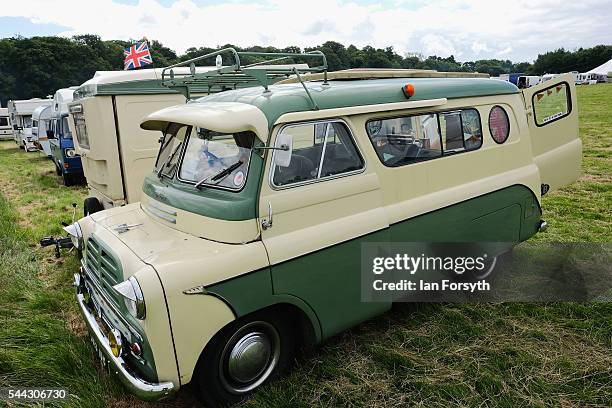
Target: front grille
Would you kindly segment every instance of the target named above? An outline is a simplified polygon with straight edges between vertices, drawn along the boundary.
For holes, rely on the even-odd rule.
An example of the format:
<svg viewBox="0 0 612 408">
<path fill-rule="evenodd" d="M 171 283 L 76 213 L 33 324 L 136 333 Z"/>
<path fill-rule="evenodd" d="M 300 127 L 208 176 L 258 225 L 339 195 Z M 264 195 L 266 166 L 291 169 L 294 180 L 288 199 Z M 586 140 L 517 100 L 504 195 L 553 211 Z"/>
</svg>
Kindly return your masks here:
<svg viewBox="0 0 612 408">
<path fill-rule="evenodd" d="M 87 244 L 85 258 L 85 264 L 90 271 L 97 284 L 106 292 L 117 307 L 120 303 L 120 295 L 112 287 L 122 281 L 122 271 L 119 263 L 112 254 L 99 244 L 94 238 L 89 238 Z"/>
</svg>

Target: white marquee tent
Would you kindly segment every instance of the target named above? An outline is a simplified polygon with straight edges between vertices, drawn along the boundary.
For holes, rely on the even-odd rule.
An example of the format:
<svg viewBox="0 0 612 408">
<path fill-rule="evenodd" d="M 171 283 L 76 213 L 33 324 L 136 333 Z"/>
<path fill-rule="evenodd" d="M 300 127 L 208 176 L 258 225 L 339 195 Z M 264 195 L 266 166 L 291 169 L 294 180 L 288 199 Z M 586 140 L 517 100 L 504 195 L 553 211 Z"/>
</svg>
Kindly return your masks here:
<svg viewBox="0 0 612 408">
<path fill-rule="evenodd" d="M 609 61 L 587 72 L 589 73 L 593 73 L 599 75 L 607 76 L 608 72 L 612 72 L 612 59 L 609 60 Z"/>
</svg>

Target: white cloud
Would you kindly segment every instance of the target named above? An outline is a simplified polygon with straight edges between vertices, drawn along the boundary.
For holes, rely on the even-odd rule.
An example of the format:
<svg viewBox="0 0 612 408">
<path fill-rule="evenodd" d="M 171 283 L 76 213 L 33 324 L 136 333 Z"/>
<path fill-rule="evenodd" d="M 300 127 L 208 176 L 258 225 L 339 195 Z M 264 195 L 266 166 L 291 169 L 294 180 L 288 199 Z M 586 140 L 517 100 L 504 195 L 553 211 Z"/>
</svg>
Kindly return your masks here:
<svg viewBox="0 0 612 408">
<path fill-rule="evenodd" d="M 487 45 L 486 43 L 482 43 L 478 41 L 474 41 L 472 44 L 471 49 L 474 53 L 475 54 L 480 54 L 483 52 L 490 52 L 490 50 Z"/>
<path fill-rule="evenodd" d="M 139 39 L 143 37 L 157 39 L 180 53 L 189 47 L 214 46 L 230 43 L 238 45 L 313 46 L 328 40 L 338 41 L 346 45 L 385 47 L 392 46 L 400 53 L 417 52 L 445 57 L 452 54 L 462 59 L 487 58 L 503 55 L 516 61 L 533 59 L 541 52 L 561 47 L 572 48 L 608 42 L 612 39 L 612 8 L 607 0 L 588 0 L 570 3 L 559 0 L 498 2 L 480 0 L 396 1 L 392 3 L 368 4 L 335 0 L 310 0 L 306 3 L 276 0 L 198 4 L 191 0 L 178 0 L 168 7 L 155 0 L 139 0 L 137 5 L 118 4 L 110 0 L 87 1 L 83 0 L 22 0 L 0 10 L 0 16 L 25 17 L 36 23 L 52 23 L 71 28 L 61 35 L 95 33 L 106 39 Z"/>
</svg>

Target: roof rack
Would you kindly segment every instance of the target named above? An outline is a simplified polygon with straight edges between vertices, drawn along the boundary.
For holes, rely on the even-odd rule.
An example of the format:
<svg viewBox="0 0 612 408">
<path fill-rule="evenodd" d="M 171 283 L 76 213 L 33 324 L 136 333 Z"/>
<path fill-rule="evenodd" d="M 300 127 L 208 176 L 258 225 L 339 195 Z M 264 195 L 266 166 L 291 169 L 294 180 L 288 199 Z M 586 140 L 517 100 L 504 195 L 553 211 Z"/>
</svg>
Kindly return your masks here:
<svg viewBox="0 0 612 408">
<path fill-rule="evenodd" d="M 264 87 L 264 92 L 269 92 L 268 86 L 293 75 L 300 79 L 300 74 L 322 74 L 322 79 L 327 83 L 327 61 L 325 55 L 320 51 L 314 51 L 306 53 L 281 53 L 237 51 L 233 48 L 226 48 L 163 68 L 161 81 L 162 85 L 176 90 L 190 99 L 191 88 L 208 88 L 208 92 L 248 87 L 258 84 Z M 216 57 L 216 70 L 200 72 L 196 68 L 196 62 L 212 57 Z M 294 58 L 319 61 L 319 65 L 311 67 L 307 64 L 294 64 L 280 65 L 279 62 L 289 60 Z M 241 57 L 249 57 L 264 58 L 260 61 L 246 65 L 241 65 Z M 232 64 L 223 66 L 223 58 L 227 54 Z M 189 71 L 176 68 L 189 66 Z"/>
</svg>

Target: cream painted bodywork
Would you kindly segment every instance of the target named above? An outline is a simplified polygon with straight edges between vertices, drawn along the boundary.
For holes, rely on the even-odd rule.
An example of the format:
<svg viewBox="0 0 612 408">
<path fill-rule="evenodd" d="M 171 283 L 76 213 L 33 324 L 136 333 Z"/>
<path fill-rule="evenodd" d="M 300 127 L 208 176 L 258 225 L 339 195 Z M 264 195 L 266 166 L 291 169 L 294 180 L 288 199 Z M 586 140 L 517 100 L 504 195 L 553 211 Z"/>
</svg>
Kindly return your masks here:
<svg viewBox="0 0 612 408">
<path fill-rule="evenodd" d="M 182 292 L 197 286 L 211 284 L 252 271 L 267 268 L 269 264 L 263 242 L 257 241 L 240 245 L 226 244 L 200 238 L 171 228 L 164 222 L 151 216 L 141 208 L 140 202 L 93 214 L 86 218 L 95 221 L 92 225 L 84 224 L 86 229 L 92 229 L 98 238 L 115 251 L 122 264 L 125 280 L 143 265 L 149 265 L 156 274 L 148 274 L 146 279 L 157 279 L 164 289 L 151 287 L 152 292 L 142 287 L 147 309 L 147 317 L 143 322 L 154 324 L 158 320 L 168 321 L 168 313 L 157 303 L 162 302 L 165 293 L 180 375 L 180 385 L 190 382 L 197 361 L 206 344 L 220 329 L 235 319 L 233 312 L 223 301 L 208 295 L 187 295 Z M 154 354 L 155 360 L 175 359 L 172 350 L 166 347 L 160 356 Z M 123 233 L 116 232 L 115 227 L 125 223 L 136 226 Z M 151 331 L 151 336 L 170 336 L 169 328 L 166 333 Z M 150 301 L 160 313 L 150 313 Z M 141 272 L 137 272 L 136 276 L 140 284 Z M 197 310 L 206 311 L 205 313 L 193 313 Z M 176 372 L 176 361 L 173 368 Z"/>
<path fill-rule="evenodd" d="M 538 169 L 533 161 L 528 127 L 520 94 L 514 94 L 450 100 L 443 104 L 425 104 L 420 108 L 407 109 L 399 104 L 385 111 L 376 109 L 372 112 L 338 117 L 346 108 L 284 115 L 277 123 L 286 122 L 288 117 L 301 121 L 337 118 L 347 123 L 366 162 L 366 168 L 363 174 L 337 178 L 293 188 L 275 190 L 270 182 L 270 164 L 266 165 L 259 206 L 260 223 L 267 218 L 268 204 L 273 207 L 274 227 L 262 232 L 262 238 L 268 251 L 272 265 L 384 228 L 391 224 L 516 184 L 522 184 L 530 188 L 539 199 L 540 177 Z M 365 130 L 367 121 L 372 119 L 452 110 L 465 107 L 479 110 L 483 133 L 483 146 L 478 150 L 400 167 L 386 167 L 379 160 Z M 510 136 L 504 145 L 497 145 L 488 132 L 488 114 L 492 105 L 502 105 L 510 115 Z M 280 126 L 276 126 L 273 133 L 273 141 Z M 324 118 L 321 113 L 332 114 Z M 397 183 L 405 179 L 407 183 Z"/>
<path fill-rule="evenodd" d="M 101 223 L 107 214 L 103 212 L 78 220 L 86 240 L 93 236 L 112 249 L 117 258 L 120 259 L 126 281 L 132 275 L 136 277 L 146 298 L 146 306 L 148 318 L 139 322 L 152 349 L 159 381 L 170 381 L 176 384 L 180 384 L 174 352 L 172 335 L 170 328 L 163 289 L 155 270 L 137 257 L 135 253 Z"/>
<path fill-rule="evenodd" d="M 139 95 L 91 96 L 76 101 L 72 105 L 82 104 L 89 141 L 89 149 L 79 145 L 74 126 L 74 119 L 69 120 L 76 151 L 82 156 L 82 162 L 89 189 L 89 195 L 98 198 L 105 208 L 109 208 L 139 201 L 141 196 L 142 184 L 145 176 L 152 171 L 159 147 L 159 133 L 144 130 L 139 126 L 142 118 L 152 112 L 168 106 L 184 103 L 186 98 L 179 94 L 147 94 Z"/>
</svg>

